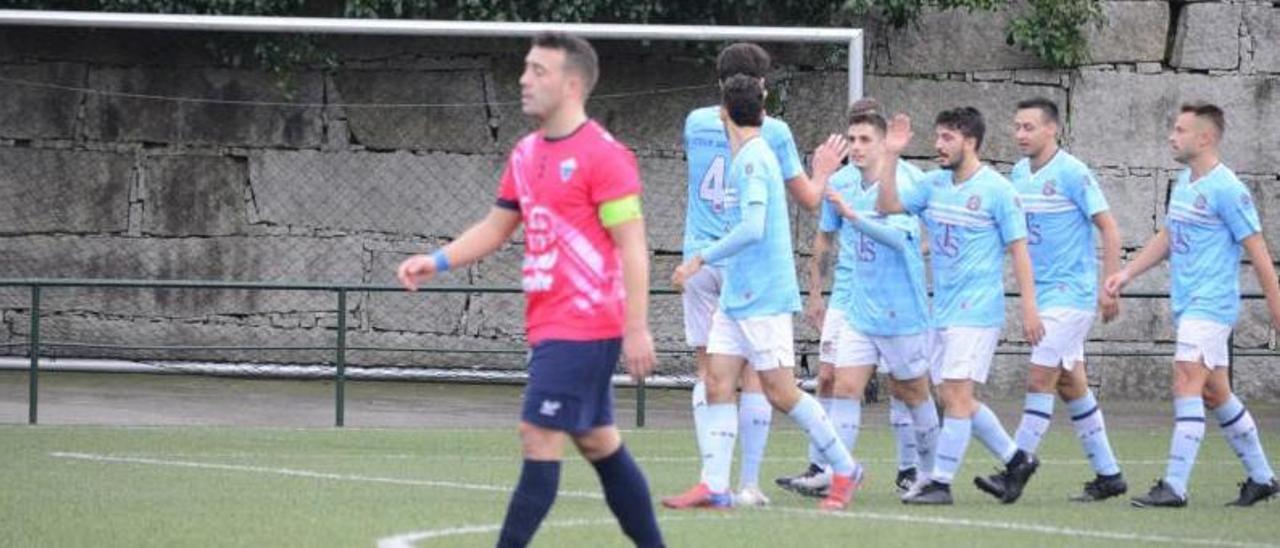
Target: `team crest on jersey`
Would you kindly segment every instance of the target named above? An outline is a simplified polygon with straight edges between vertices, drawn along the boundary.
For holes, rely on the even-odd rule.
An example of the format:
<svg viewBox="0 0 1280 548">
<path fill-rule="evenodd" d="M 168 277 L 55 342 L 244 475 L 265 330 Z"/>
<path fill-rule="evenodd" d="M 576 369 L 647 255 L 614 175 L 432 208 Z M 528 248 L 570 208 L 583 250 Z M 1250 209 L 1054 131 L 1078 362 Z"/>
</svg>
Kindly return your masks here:
<svg viewBox="0 0 1280 548">
<path fill-rule="evenodd" d="M 572 177 L 577 168 L 577 164 L 576 159 L 571 157 L 561 162 L 559 173 L 562 182 L 567 183 Z"/>
<path fill-rule="evenodd" d="M 978 211 L 981 207 L 981 198 L 976 195 L 972 195 L 968 200 L 965 207 L 971 211 Z"/>
<path fill-rule="evenodd" d="M 753 174 L 754 168 L 754 164 L 752 163 L 747 163 L 744 169 L 745 173 L 745 174 L 749 176 Z"/>
<path fill-rule="evenodd" d="M 1207 200 L 1204 195 L 1198 195 L 1194 203 L 1194 208 L 1203 210 L 1207 208 Z"/>
<path fill-rule="evenodd" d="M 1050 180 L 1043 185 L 1042 192 L 1044 196 L 1054 196 L 1057 192 L 1054 181 Z"/>
</svg>

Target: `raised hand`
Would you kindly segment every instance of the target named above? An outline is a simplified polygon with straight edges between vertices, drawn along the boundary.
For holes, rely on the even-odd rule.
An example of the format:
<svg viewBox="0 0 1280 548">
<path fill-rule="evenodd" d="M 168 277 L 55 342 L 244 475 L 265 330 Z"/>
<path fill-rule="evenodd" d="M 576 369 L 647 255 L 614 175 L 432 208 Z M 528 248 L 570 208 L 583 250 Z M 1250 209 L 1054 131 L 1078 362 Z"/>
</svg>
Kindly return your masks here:
<svg viewBox="0 0 1280 548">
<path fill-rule="evenodd" d="M 826 141 L 815 149 L 811 163 L 814 178 L 824 175 L 828 176 L 838 170 L 844 159 L 848 154 L 848 145 L 843 136 L 831 134 Z"/>
<path fill-rule="evenodd" d="M 913 136 L 910 117 L 905 114 L 900 113 L 895 115 L 889 120 L 885 142 L 886 151 L 895 156 L 900 156 L 910 143 Z"/>
</svg>

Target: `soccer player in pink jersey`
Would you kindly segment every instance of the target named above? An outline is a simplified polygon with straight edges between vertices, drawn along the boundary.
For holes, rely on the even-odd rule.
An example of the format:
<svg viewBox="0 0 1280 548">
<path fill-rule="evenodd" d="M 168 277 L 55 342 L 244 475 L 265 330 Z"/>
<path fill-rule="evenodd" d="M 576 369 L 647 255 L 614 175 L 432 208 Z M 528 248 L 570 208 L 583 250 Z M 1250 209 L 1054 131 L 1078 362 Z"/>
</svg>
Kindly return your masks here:
<svg viewBox="0 0 1280 548">
<path fill-rule="evenodd" d="M 512 152 L 501 180 L 497 200 L 487 217 L 434 254 L 413 256 L 400 265 L 397 278 L 410 291 L 439 272 L 472 263 L 496 251 L 523 222 L 526 242 L 522 272 L 528 341 L 532 349 L 519 429 L 524 459 L 520 478 L 510 502 L 497 546 L 526 546 L 553 505 L 558 488 L 564 442 L 568 437 L 599 474 L 607 503 L 627 536 L 639 547 L 663 546 L 645 477 L 624 446 L 613 419 L 612 374 L 622 353 L 627 371 L 637 380 L 649 375 L 656 361 L 648 322 L 648 251 L 640 205 L 641 183 L 635 156 L 585 113 L 585 103 L 599 75 L 596 51 L 585 40 L 560 33 L 544 33 L 534 38 L 520 79 L 522 111 L 540 122 L 539 129 L 521 139 Z"/>
</svg>

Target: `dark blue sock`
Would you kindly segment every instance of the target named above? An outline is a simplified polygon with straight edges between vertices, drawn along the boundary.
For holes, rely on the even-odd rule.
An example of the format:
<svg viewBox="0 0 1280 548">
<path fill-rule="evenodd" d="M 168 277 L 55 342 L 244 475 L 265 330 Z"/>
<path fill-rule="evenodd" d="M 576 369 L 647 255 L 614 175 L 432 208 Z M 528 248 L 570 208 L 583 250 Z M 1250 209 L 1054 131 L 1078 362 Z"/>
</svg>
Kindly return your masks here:
<svg viewBox="0 0 1280 548">
<path fill-rule="evenodd" d="M 552 506 L 556 497 L 560 477 L 561 461 L 536 461 L 525 459 L 523 465 L 520 478 L 509 504 L 497 547 L 502 548 L 522 548 L 528 544 Z"/>
<path fill-rule="evenodd" d="M 648 548 L 665 546 L 659 531 L 648 485 L 642 472 L 624 446 L 620 446 L 616 452 L 601 460 L 592 463 L 601 479 L 607 504 L 618 520 L 625 534 L 640 548 Z"/>
</svg>

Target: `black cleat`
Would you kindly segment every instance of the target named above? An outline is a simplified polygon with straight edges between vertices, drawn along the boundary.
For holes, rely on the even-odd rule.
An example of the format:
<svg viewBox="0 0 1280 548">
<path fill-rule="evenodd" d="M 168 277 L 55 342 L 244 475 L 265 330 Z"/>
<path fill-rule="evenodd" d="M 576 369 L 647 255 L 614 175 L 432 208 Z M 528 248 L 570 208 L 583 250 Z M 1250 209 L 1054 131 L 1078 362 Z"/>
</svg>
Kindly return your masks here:
<svg viewBox="0 0 1280 548">
<path fill-rule="evenodd" d="M 1084 484 L 1083 492 L 1070 498 L 1071 501 L 1078 502 L 1091 502 L 1100 501 L 1127 493 L 1127 484 L 1120 473 L 1113 476 L 1098 476 L 1093 480 Z"/>
<path fill-rule="evenodd" d="M 1131 499 L 1131 505 L 1138 508 L 1153 507 L 1167 507 L 1178 508 L 1185 507 L 1187 503 L 1187 497 L 1178 495 L 1170 486 L 1162 480 L 1157 480 L 1147 495 L 1142 496 Z"/>
<path fill-rule="evenodd" d="M 917 476 L 917 469 L 913 467 L 903 470 L 899 470 L 896 477 L 895 484 L 900 492 L 906 492 L 915 483 Z"/>
<path fill-rule="evenodd" d="M 795 476 L 776 478 L 775 483 L 782 489 L 808 497 L 822 498 L 826 496 L 831 482 L 831 474 L 821 466 L 811 463 L 808 469 L 804 472 Z"/>
<path fill-rule="evenodd" d="M 953 505 L 953 500 L 949 485 L 935 481 L 931 481 L 914 494 L 903 498 L 902 503 L 909 505 Z"/>
<path fill-rule="evenodd" d="M 1254 482 L 1251 478 L 1247 478 L 1245 482 L 1240 484 L 1240 492 L 1239 497 L 1235 500 L 1227 503 L 1226 506 L 1243 507 L 1249 507 L 1258 502 L 1264 501 L 1276 496 L 1280 489 L 1280 485 L 1274 477 L 1269 483 L 1263 484 Z"/>
<path fill-rule="evenodd" d="M 974 482 L 976 487 L 998 499 L 1005 504 L 1016 502 L 1020 497 L 1026 484 L 1038 468 L 1039 462 L 1034 455 L 1019 450 L 1003 471 L 988 477 L 975 477 Z"/>
</svg>

